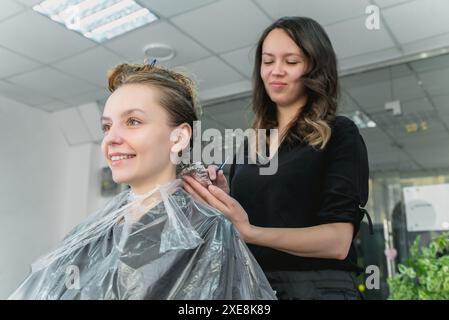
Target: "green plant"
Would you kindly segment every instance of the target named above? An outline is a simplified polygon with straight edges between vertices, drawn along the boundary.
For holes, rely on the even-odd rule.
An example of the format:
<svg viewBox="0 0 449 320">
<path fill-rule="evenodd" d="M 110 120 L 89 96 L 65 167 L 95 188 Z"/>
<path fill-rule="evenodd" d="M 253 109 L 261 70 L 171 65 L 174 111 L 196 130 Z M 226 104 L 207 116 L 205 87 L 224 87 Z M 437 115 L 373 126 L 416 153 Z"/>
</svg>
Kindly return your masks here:
<svg viewBox="0 0 449 320">
<path fill-rule="evenodd" d="M 420 237 L 417 237 L 410 249 L 410 254 L 405 264 L 398 266 L 398 273 L 394 276 L 388 279 L 390 291 L 389 299 L 396 300 L 449 300 L 449 233 L 445 233 L 430 242 L 428 247 L 420 249 Z"/>
</svg>

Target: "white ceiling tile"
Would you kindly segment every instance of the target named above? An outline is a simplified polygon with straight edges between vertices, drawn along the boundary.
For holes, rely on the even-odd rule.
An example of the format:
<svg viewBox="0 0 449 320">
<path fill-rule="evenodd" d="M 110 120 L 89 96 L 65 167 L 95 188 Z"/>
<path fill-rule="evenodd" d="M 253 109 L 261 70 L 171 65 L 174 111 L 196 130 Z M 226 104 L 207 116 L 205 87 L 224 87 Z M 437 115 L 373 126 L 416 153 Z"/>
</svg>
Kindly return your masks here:
<svg viewBox="0 0 449 320">
<path fill-rule="evenodd" d="M 380 63 L 386 60 L 394 59 L 399 57 L 403 54 L 396 48 L 394 47 L 392 48 L 384 49 L 379 51 L 375 51 L 361 54 L 356 56 L 353 56 L 341 59 L 338 60 L 338 64 L 339 70 L 343 71 L 353 68 L 369 65 L 369 64 Z"/>
<path fill-rule="evenodd" d="M 430 106 L 424 103 L 421 105 L 414 106 L 413 104 L 410 106 L 404 105 L 409 101 L 401 101 L 401 105 L 403 106 L 403 113 L 399 115 L 393 115 L 392 111 L 388 111 L 379 108 L 378 112 L 372 113 L 371 116 L 378 126 L 396 138 L 406 138 L 409 134 L 407 128 L 411 125 L 415 126 L 415 131 L 426 131 L 426 135 L 439 130 L 444 130 L 444 129 L 436 111 Z M 412 108 L 416 107 L 419 111 L 411 111 L 405 110 L 410 107 Z"/>
<path fill-rule="evenodd" d="M 29 7 L 31 7 L 39 3 L 43 2 L 43 0 L 16 0 L 16 1 L 25 5 Z"/>
<path fill-rule="evenodd" d="M 219 128 L 228 129 L 233 129 L 240 128 L 245 130 L 251 126 L 252 120 L 252 113 L 250 105 L 250 98 L 243 98 L 238 100 L 228 101 L 208 106 L 204 108 L 203 117 L 212 120 L 216 123 L 220 124 Z"/>
<path fill-rule="evenodd" d="M 69 56 L 80 52 L 95 45 L 95 43 L 72 31 L 70 31 L 61 25 L 31 10 L 30 10 L 13 17 L 0 24 L 0 45 L 44 63 L 49 63 Z M 11 35 L 12 30 L 14 36 Z"/>
<path fill-rule="evenodd" d="M 447 128 L 449 128 L 449 114 L 445 113 L 447 114 L 440 114 L 440 118 L 442 122 L 446 125 Z"/>
<path fill-rule="evenodd" d="M 217 119 L 220 115 L 228 113 L 233 113 L 237 112 L 246 113 L 249 109 L 250 111 L 251 97 L 241 98 L 234 100 L 230 100 L 218 103 L 211 104 L 204 108 L 204 114 L 210 115 L 216 117 Z"/>
<path fill-rule="evenodd" d="M 228 124 L 229 125 L 225 128 L 228 129 L 235 129 L 239 128 L 245 130 L 251 127 L 252 123 L 252 113 L 246 112 L 243 110 L 240 111 L 236 112 L 231 112 L 220 115 L 218 118 L 221 122 Z"/>
<path fill-rule="evenodd" d="M 392 95 L 393 99 L 405 100 L 409 100 L 424 97 L 424 92 L 422 88 L 418 85 L 418 81 L 415 76 L 409 76 L 403 77 L 393 79 L 392 88 Z"/>
<path fill-rule="evenodd" d="M 384 68 L 383 70 L 388 73 L 388 76 L 394 78 L 394 79 L 399 78 L 401 78 L 412 75 L 413 74 L 411 70 L 407 64 L 400 64 L 398 65 L 392 65 L 394 66 Z"/>
<path fill-rule="evenodd" d="M 374 148 L 369 144 L 367 144 L 368 155 L 368 159 L 370 163 L 370 167 L 373 166 L 382 166 L 386 164 L 398 163 L 402 160 L 409 158 L 400 150 L 398 148 L 391 145 L 384 145 L 380 148 Z"/>
<path fill-rule="evenodd" d="M 218 115 L 204 114 L 203 115 L 202 119 L 206 120 L 205 124 L 202 123 L 202 130 L 210 128 L 214 128 L 215 124 L 217 129 L 223 130 L 224 135 L 224 129 L 241 129 L 245 130 L 251 126 L 251 122 L 247 114 L 242 111 L 236 111 Z"/>
<path fill-rule="evenodd" d="M 447 21 L 447 12 L 449 12 L 449 1 L 445 0 L 433 0 L 431 1 L 414 1 L 390 8 L 382 11 L 383 16 L 393 33 L 401 44 L 449 32 L 449 24 Z"/>
<path fill-rule="evenodd" d="M 401 44 L 403 51 L 404 55 L 420 53 L 436 49 L 444 48 L 448 46 L 449 40 L 449 32 L 444 34 L 438 35 L 403 44 Z"/>
<path fill-rule="evenodd" d="M 411 65 L 414 70 L 418 72 L 423 72 L 432 70 L 445 68 L 449 68 L 449 54 L 439 56 L 430 58 L 422 59 L 417 61 L 411 62 Z"/>
<path fill-rule="evenodd" d="M 352 98 L 343 90 L 341 90 L 341 95 L 340 100 L 338 104 L 338 111 L 343 114 L 345 113 L 349 113 L 353 111 L 359 110 L 359 108 Z"/>
<path fill-rule="evenodd" d="M 254 66 L 255 46 L 247 47 L 240 49 L 221 55 L 221 57 L 231 65 L 244 74 L 249 78 L 253 77 L 252 76 L 252 71 Z"/>
<path fill-rule="evenodd" d="M 201 102 L 207 104 L 212 102 L 217 99 L 222 100 L 226 97 L 231 97 L 239 95 L 245 95 L 251 92 L 252 88 L 251 81 L 247 79 L 240 81 L 234 81 L 228 84 L 218 87 L 213 87 L 207 90 L 199 90 L 199 98 Z"/>
<path fill-rule="evenodd" d="M 370 30 L 365 27 L 365 17 L 362 17 L 338 23 L 325 27 L 327 31 L 336 52 L 338 59 L 343 59 L 348 57 L 394 47 L 393 41 L 384 28 L 380 28 L 379 30 Z"/>
<path fill-rule="evenodd" d="M 412 114 L 406 115 L 402 115 L 401 117 L 397 117 L 391 122 L 396 124 L 391 126 L 385 129 L 400 142 L 403 141 L 412 141 L 412 143 L 417 143 L 418 141 L 422 141 L 427 143 L 431 143 L 432 137 L 443 132 L 448 133 L 439 119 L 434 117 L 432 118 L 427 116 L 425 112 Z M 412 124 L 416 125 L 416 132 L 408 132 L 407 126 Z"/>
<path fill-rule="evenodd" d="M 414 1 L 412 0 L 374 0 L 374 3 L 380 7 L 383 8 L 397 5 L 402 4 L 406 2 Z"/>
<path fill-rule="evenodd" d="M 343 86 L 348 88 L 359 87 L 377 83 L 387 81 L 391 79 L 400 78 L 412 75 L 412 73 L 406 65 L 403 64 L 394 66 L 360 73 L 358 73 L 344 76 L 340 79 Z"/>
<path fill-rule="evenodd" d="M 25 8 L 21 5 L 17 3 L 12 0 L 2 0 L 0 3 L 0 21 L 5 19 L 13 15 L 25 10 Z"/>
<path fill-rule="evenodd" d="M 87 92 L 88 93 L 79 94 L 69 97 L 63 99 L 65 102 L 71 106 L 78 106 L 89 103 L 94 102 L 98 103 L 99 104 L 104 104 L 104 103 L 107 99 L 109 97 L 110 93 L 106 88 L 100 88 L 95 90 Z"/>
<path fill-rule="evenodd" d="M 376 70 L 360 73 L 353 74 L 344 76 L 340 78 L 340 82 L 342 86 L 348 89 L 356 87 L 361 87 L 380 82 L 384 81 L 389 79 L 388 74 L 385 72 L 385 68 Z"/>
<path fill-rule="evenodd" d="M 51 97 L 62 99 L 71 96 L 96 89 L 95 85 L 91 85 L 82 80 L 76 79 L 52 68 L 48 67 L 44 67 L 33 71 L 9 78 L 9 81 L 24 88 L 28 88 Z"/>
<path fill-rule="evenodd" d="M 5 81 L 0 81 L 0 95 L 5 96 L 17 101 L 31 106 L 40 105 L 54 101 L 54 99 L 50 97 L 36 92 L 32 90 L 22 88 L 18 86 Z"/>
<path fill-rule="evenodd" d="M 396 148 L 390 145 L 386 146 L 384 145 L 374 146 L 370 144 L 367 144 L 368 155 L 368 159 L 370 164 L 370 168 L 381 164 L 389 163 L 398 161 L 403 158 L 403 154 Z"/>
<path fill-rule="evenodd" d="M 244 47 L 256 43 L 260 34 L 271 22 L 261 10 L 253 3 L 247 0 L 228 0 L 218 2 L 196 10 L 174 17 L 171 21 L 194 38 L 213 51 L 220 53 L 231 50 Z"/>
<path fill-rule="evenodd" d="M 159 21 L 126 34 L 104 44 L 104 46 L 109 48 L 119 54 L 134 62 L 142 63 L 145 58 L 142 48 L 151 43 L 162 43 L 170 46 L 176 51 L 176 55 L 172 60 L 162 63 L 166 65 L 171 66 L 192 62 L 210 55 L 210 53 L 171 25 L 166 22 Z"/>
<path fill-rule="evenodd" d="M 449 157 L 446 156 L 448 155 L 444 155 L 444 157 L 438 158 L 428 158 L 428 160 L 427 161 L 423 161 L 421 162 L 422 166 L 428 169 L 447 168 L 447 164 L 449 163 Z"/>
<path fill-rule="evenodd" d="M 391 144 L 391 140 L 385 133 L 382 129 L 375 127 L 377 128 L 370 128 L 362 129 L 361 128 L 360 133 L 364 139 L 366 144 L 371 146 L 371 148 L 373 148 L 377 145 L 383 145 L 383 146 Z"/>
<path fill-rule="evenodd" d="M 430 71 L 419 73 L 419 77 L 423 83 L 423 87 L 432 95 L 445 95 L 449 94 L 449 67 L 441 69 Z"/>
<path fill-rule="evenodd" d="M 243 80 L 242 76 L 216 57 L 211 57 L 206 59 L 185 65 L 179 67 L 190 73 L 196 82 L 200 91 L 205 90 L 216 87 L 224 86 L 224 85 Z"/>
<path fill-rule="evenodd" d="M 423 167 L 420 163 L 419 165 L 414 162 L 404 160 L 399 163 L 399 171 L 406 172 L 406 171 L 410 172 L 415 171 L 421 170 L 419 169 Z"/>
<path fill-rule="evenodd" d="M 162 1 L 158 0 L 137 0 L 141 5 L 146 7 L 151 10 L 153 10 L 158 14 L 166 18 L 188 11 L 201 7 L 216 1 L 217 0 L 191 0 L 187 1 L 183 0 L 166 0 Z"/>
<path fill-rule="evenodd" d="M 446 167 L 446 169 L 449 162 L 449 136 L 447 135 L 444 137 L 439 138 L 441 139 L 436 139 L 430 144 L 425 145 L 425 144 L 419 146 L 415 148 L 408 149 L 413 158 L 424 166 L 429 168 Z"/>
<path fill-rule="evenodd" d="M 419 99 L 414 99 L 406 101 L 402 101 L 401 104 L 401 108 L 403 115 L 419 113 L 425 111 L 432 111 L 434 110 L 432 106 L 427 98 L 417 98 Z"/>
<path fill-rule="evenodd" d="M 438 129 L 432 131 L 432 133 L 428 134 L 424 132 L 410 133 L 405 135 L 401 137 L 400 142 L 406 148 L 409 150 L 415 149 L 414 150 L 424 149 L 432 146 L 438 141 L 443 141 L 447 140 L 449 143 L 449 133 L 443 128 L 441 124 L 437 123 L 435 124 L 429 124 L 430 128 L 433 126 L 438 126 Z"/>
<path fill-rule="evenodd" d="M 36 106 L 38 108 L 45 111 L 50 113 L 55 112 L 69 108 L 70 106 L 66 103 L 62 101 L 54 100 L 56 101 L 51 102 Z"/>
<path fill-rule="evenodd" d="M 432 100 L 436 107 L 440 115 L 444 117 L 448 117 L 449 115 L 449 95 L 441 95 L 437 96 L 433 96 L 432 99 Z"/>
<path fill-rule="evenodd" d="M 98 46 L 82 53 L 54 64 L 54 67 L 63 71 L 100 86 L 107 86 L 107 71 L 119 63 L 125 62 L 123 58 L 100 46 Z"/>
<path fill-rule="evenodd" d="M 8 50 L 0 47 L 0 78 L 6 78 L 9 76 L 31 70 L 40 66 L 40 64 L 23 57 Z"/>
<path fill-rule="evenodd" d="M 385 82 L 381 82 L 369 85 L 360 87 L 350 88 L 347 89 L 348 93 L 353 97 L 362 108 L 366 109 L 370 109 L 374 107 L 378 110 L 383 110 L 384 103 L 392 100 L 390 93 L 390 85 Z"/>
<path fill-rule="evenodd" d="M 337 1 L 319 0 L 285 0 L 281 1 L 277 0 L 255 0 L 274 20 L 286 16 L 304 16 L 309 17 L 324 25 L 360 16 L 365 15 L 365 9 L 369 4 L 369 0 L 341 0 Z"/>
<path fill-rule="evenodd" d="M 421 98 L 425 96 L 423 89 L 418 84 L 416 79 L 413 75 L 397 78 L 393 77 L 393 81 L 389 80 L 390 75 L 388 70 L 383 69 L 349 77 L 341 82 L 351 96 L 363 107 L 372 109 L 374 107 L 379 111 L 384 110 L 384 104 L 389 101 L 399 100 L 404 101 Z M 397 69 L 397 74 L 404 73 L 408 70 L 406 69 L 401 71 Z M 355 83 L 358 79 L 359 83 Z"/>
<path fill-rule="evenodd" d="M 52 113 L 52 116 L 56 123 L 59 125 L 60 129 L 70 145 L 74 145 L 91 141 L 91 139 L 88 128 L 81 116 L 81 114 L 77 108 L 71 108 Z"/>
</svg>

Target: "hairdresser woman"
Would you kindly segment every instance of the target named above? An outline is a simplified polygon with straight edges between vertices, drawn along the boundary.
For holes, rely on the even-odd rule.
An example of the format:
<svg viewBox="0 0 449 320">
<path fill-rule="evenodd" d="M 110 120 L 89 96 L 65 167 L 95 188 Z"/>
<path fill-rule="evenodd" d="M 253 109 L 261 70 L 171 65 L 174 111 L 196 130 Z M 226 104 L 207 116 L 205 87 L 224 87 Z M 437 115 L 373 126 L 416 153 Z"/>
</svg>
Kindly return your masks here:
<svg viewBox="0 0 449 320">
<path fill-rule="evenodd" d="M 312 19 L 300 17 L 284 17 L 275 22 L 264 31 L 257 45 L 253 78 L 254 82 L 252 104 L 255 117 L 253 129 L 278 129 L 279 135 L 277 146 L 278 169 L 275 175 L 259 175 L 259 164 L 232 164 L 229 186 L 222 172 L 215 173 L 214 167 L 209 167 L 209 174 L 215 184 L 206 189 L 193 179 L 186 176 L 183 184 L 186 190 L 226 214 L 245 240 L 267 276 L 279 299 L 359 299 L 355 276 L 361 270 L 358 266 L 353 240 L 359 229 L 359 225 L 365 211 L 359 208 L 367 202 L 368 186 L 368 165 L 366 147 L 355 124 L 348 118 L 337 116 L 338 81 L 336 56 L 328 36 L 320 25 Z"/>
</svg>

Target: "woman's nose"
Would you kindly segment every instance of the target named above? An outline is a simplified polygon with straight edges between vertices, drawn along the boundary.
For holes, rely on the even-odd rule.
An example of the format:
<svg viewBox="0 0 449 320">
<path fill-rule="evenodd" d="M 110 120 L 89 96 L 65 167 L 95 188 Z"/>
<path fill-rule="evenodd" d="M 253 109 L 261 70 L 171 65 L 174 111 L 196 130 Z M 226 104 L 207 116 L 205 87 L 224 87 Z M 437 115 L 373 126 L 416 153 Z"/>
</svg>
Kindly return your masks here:
<svg viewBox="0 0 449 320">
<path fill-rule="evenodd" d="M 284 69 L 282 63 L 275 63 L 272 70 L 272 74 L 275 75 L 284 75 Z"/>
<path fill-rule="evenodd" d="M 123 142 L 123 138 L 121 133 L 119 129 L 112 126 L 108 130 L 104 137 L 104 142 L 106 145 L 111 144 L 119 144 Z"/>
</svg>

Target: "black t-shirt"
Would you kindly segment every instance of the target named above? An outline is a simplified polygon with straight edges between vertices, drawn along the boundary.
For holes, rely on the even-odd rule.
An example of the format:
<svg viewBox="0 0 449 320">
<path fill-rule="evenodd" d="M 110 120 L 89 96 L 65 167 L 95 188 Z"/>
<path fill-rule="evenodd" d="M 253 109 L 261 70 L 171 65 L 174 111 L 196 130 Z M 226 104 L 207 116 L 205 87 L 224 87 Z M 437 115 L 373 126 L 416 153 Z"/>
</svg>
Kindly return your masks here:
<svg viewBox="0 0 449 320">
<path fill-rule="evenodd" d="M 245 152 L 245 164 L 235 164 L 231 165 L 230 180 L 231 194 L 242 206 L 247 211 L 251 224 L 262 227 L 307 227 L 336 222 L 349 222 L 354 224 L 354 238 L 358 231 L 363 214 L 358 206 L 365 206 L 368 195 L 368 161 L 366 147 L 357 127 L 350 119 L 338 115 L 331 126 L 332 132 L 330 140 L 322 151 L 300 142 L 292 143 L 283 142 L 278 149 L 278 169 L 275 175 L 259 175 L 260 165 L 247 163 L 247 152 Z M 347 259 L 343 260 L 301 257 L 267 247 L 248 245 L 252 252 L 264 271 L 295 270 L 318 270 L 329 269 L 361 272 L 361 268 L 357 266 L 357 256 L 352 243 Z"/>
</svg>

